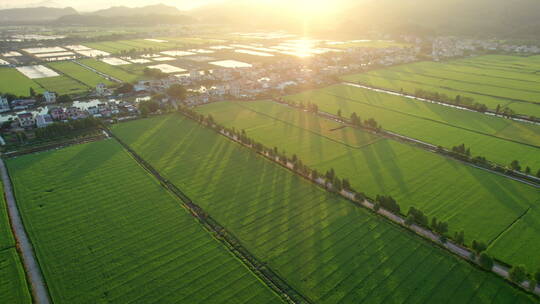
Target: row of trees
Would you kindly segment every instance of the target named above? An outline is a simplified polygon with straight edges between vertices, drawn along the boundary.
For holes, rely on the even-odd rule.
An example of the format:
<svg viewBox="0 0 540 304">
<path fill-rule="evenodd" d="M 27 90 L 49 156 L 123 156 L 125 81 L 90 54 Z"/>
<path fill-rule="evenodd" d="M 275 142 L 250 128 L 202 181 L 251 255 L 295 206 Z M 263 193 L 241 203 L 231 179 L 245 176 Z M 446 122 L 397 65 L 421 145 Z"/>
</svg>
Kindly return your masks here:
<svg viewBox="0 0 540 304">
<path fill-rule="evenodd" d="M 36 128 L 35 133 L 36 138 L 42 139 L 49 138 L 53 138 L 68 135 L 75 131 L 88 130 L 95 130 L 101 126 L 101 122 L 99 119 L 92 117 L 88 117 L 88 118 L 76 120 L 71 120 L 67 122 L 56 122 L 46 127 L 42 128 Z"/>
<path fill-rule="evenodd" d="M 364 199 L 365 195 L 354 190 L 347 179 L 340 179 L 332 168 L 323 174 L 309 168 L 295 155 L 288 157 L 285 152 L 280 152 L 277 147 L 271 149 L 256 141 L 248 137 L 244 130 L 239 131 L 232 128 L 226 128 L 217 124 L 211 115 L 205 116 L 194 111 L 186 107 L 180 107 L 180 111 L 199 122 L 225 133 L 257 151 L 275 159 L 284 165 L 293 164 L 292 169 L 301 174 L 310 178 L 315 181 L 324 179 L 326 187 L 334 191 L 346 190 L 355 194 L 355 199 L 360 200 Z M 446 242 L 448 230 L 448 223 L 433 217 L 430 224 L 428 218 L 422 211 L 410 206 L 408 211 L 405 223 L 407 225 L 416 224 L 420 226 L 431 230 L 441 235 L 441 241 Z M 485 252 L 487 246 L 485 243 L 473 240 L 471 245 L 473 252 L 471 258 L 478 261 L 479 265 L 486 270 L 491 270 L 494 264 L 493 258 Z M 381 207 L 395 214 L 399 214 L 401 210 L 400 206 L 392 196 L 377 195 L 374 204 L 374 211 L 378 211 Z M 519 283 L 527 279 L 528 275 L 523 266 L 514 266 L 510 272 L 510 279 L 515 282 Z M 465 241 L 464 231 L 454 232 L 454 240 L 457 244 L 464 245 Z M 530 277 L 532 285 L 536 286 L 536 282 L 540 281 L 540 270 Z M 462 146 L 459 151 L 463 150 Z"/>
<path fill-rule="evenodd" d="M 350 116 L 349 121 L 352 125 L 362 127 L 366 127 L 374 130 L 379 131 L 383 128 L 382 127 L 374 118 L 370 118 L 362 122 L 360 116 L 358 116 L 356 112 L 353 112 Z M 338 117 L 343 117 L 342 113 L 340 108 L 337 112 Z"/>
<path fill-rule="evenodd" d="M 452 147 L 450 152 L 452 156 L 462 160 L 471 162 L 475 164 L 479 165 L 505 173 L 509 173 L 509 171 L 505 172 L 504 168 L 497 165 L 491 164 L 485 157 L 481 156 L 472 156 L 470 148 L 465 146 L 465 143 L 457 146 Z M 528 175 L 533 175 L 532 169 L 528 166 L 522 171 L 523 168 L 518 160 L 514 160 L 506 167 L 511 170 L 524 173 Z M 535 174 L 536 177 L 540 178 L 540 168 Z M 441 146 L 438 147 L 439 152 L 444 152 L 444 148 Z"/>
<path fill-rule="evenodd" d="M 167 78 L 169 75 L 166 73 L 165 73 L 158 69 L 145 67 L 143 71 L 143 74 L 147 77 L 155 79 L 160 79 Z"/>
</svg>

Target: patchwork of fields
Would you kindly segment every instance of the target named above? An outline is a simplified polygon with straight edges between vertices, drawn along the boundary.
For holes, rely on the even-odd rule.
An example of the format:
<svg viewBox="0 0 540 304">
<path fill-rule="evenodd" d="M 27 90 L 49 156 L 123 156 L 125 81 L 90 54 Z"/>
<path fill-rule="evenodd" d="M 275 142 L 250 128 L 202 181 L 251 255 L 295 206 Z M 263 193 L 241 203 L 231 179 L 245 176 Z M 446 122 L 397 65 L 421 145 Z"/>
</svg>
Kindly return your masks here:
<svg viewBox="0 0 540 304">
<path fill-rule="evenodd" d="M 245 246 L 298 290 L 316 303 L 441 303 L 445 302 L 504 303 L 528 302 L 528 298 L 493 275 L 479 270 L 361 208 L 356 207 L 340 198 L 321 189 L 246 149 L 179 115 L 170 115 L 115 125 L 113 132 L 126 142 L 162 174 L 184 191 L 215 218 L 236 235 Z M 296 127 L 289 125 L 288 133 L 282 140 L 298 141 Z M 236 121 L 246 121 L 239 114 Z M 267 125 L 261 124 L 261 128 L 268 132 Z M 317 139 L 323 145 L 324 137 Z M 280 128 L 276 122 L 273 128 Z M 309 137 L 307 130 L 303 135 Z"/>
<path fill-rule="evenodd" d="M 78 61 L 87 66 L 112 77 L 120 80 L 124 82 L 133 82 L 141 79 L 143 74 L 141 73 L 145 66 L 140 66 L 135 64 L 119 67 L 121 66 L 113 66 L 95 59 L 83 59 Z M 138 67 L 140 68 L 134 68 L 134 66 Z"/>
<path fill-rule="evenodd" d="M 532 170 L 533 174 L 540 169 L 540 125 L 516 122 L 506 119 L 488 116 L 480 113 L 452 108 L 370 90 L 346 85 L 335 85 L 326 88 L 304 92 L 299 94 L 285 97 L 288 101 L 303 102 L 311 102 L 317 104 L 320 110 L 334 114 L 341 110 L 343 117 L 349 117 L 354 111 L 363 119 L 373 118 L 381 124 L 383 129 L 436 145 L 450 148 L 464 143 L 470 149 L 473 156 L 483 156 L 490 160 L 506 166 L 517 158 L 524 169 L 528 165 Z"/>
<path fill-rule="evenodd" d="M 31 297 L 29 292 L 25 274 L 20 257 L 15 246 L 15 240 L 13 236 L 9 222 L 4 195 L 0 199 L 0 300 L 4 303 L 32 303 Z M 0 183 L 0 188 L 3 192 L 3 186 Z"/>
<path fill-rule="evenodd" d="M 55 303 L 185 303 L 189 302 L 208 303 L 278 303 L 281 299 L 260 281 L 219 242 L 212 237 L 159 183 L 139 166 L 115 140 L 97 142 L 68 147 L 61 150 L 45 152 L 18 157 L 7 161 L 24 223 L 34 247 L 52 298 Z"/>
<path fill-rule="evenodd" d="M 540 56 L 523 57 L 496 55 L 489 55 L 440 63 L 430 62 L 423 62 L 398 66 L 342 77 L 345 81 L 358 82 L 364 84 L 413 94 L 417 89 L 442 93 L 454 98 L 458 95 L 465 97 L 472 97 L 477 102 L 485 104 L 491 109 L 496 109 L 497 105 L 503 107 L 508 106 L 517 113 L 540 117 L 540 75 L 536 73 L 540 68 Z"/>
<path fill-rule="evenodd" d="M 540 200 L 540 192 L 537 188 L 469 166 L 433 153 L 388 139 L 374 137 L 362 131 L 349 128 L 340 128 L 338 124 L 301 111 L 271 102 L 221 102 L 207 105 L 197 108 L 199 112 L 212 115 L 216 121 L 227 126 L 245 130 L 249 136 L 269 147 L 277 147 L 291 157 L 294 153 L 309 166 L 323 172 L 333 168 L 338 176 L 349 179 L 354 188 L 373 197 L 379 194 L 392 195 L 400 204 L 404 213 L 411 205 L 421 209 L 430 217 L 436 216 L 439 220 L 448 221 L 451 232 L 465 230 L 467 244 L 476 239 L 491 244 L 489 251 L 497 254 L 498 258 L 510 264 L 524 264 L 533 269 L 540 266 L 540 260 L 531 253 L 540 250 L 540 213 L 536 206 Z M 520 250 L 525 243 L 530 250 Z M 523 213 L 528 215 L 514 223 Z"/>
<path fill-rule="evenodd" d="M 67 61 L 63 62 L 59 62 L 47 64 L 52 68 L 66 75 L 79 81 L 92 88 L 95 88 L 96 84 L 103 83 L 107 85 L 112 85 L 113 83 L 98 74 L 83 67 L 73 62 Z"/>
</svg>

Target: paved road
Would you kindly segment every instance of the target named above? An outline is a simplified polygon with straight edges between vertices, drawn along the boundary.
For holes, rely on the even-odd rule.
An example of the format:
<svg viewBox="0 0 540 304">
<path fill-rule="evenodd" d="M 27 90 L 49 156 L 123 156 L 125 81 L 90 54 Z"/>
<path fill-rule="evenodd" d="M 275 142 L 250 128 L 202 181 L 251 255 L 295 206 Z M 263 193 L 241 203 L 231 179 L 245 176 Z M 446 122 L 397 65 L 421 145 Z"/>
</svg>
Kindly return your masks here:
<svg viewBox="0 0 540 304">
<path fill-rule="evenodd" d="M 44 304 L 50 303 L 48 291 L 39 266 L 35 257 L 34 252 L 23 225 L 16 203 L 13 193 L 11 183 L 4 161 L 0 159 L 0 173 L 2 177 L 8 210 L 13 230 L 20 250 L 22 254 L 23 263 L 29 278 L 35 303 Z"/>
</svg>

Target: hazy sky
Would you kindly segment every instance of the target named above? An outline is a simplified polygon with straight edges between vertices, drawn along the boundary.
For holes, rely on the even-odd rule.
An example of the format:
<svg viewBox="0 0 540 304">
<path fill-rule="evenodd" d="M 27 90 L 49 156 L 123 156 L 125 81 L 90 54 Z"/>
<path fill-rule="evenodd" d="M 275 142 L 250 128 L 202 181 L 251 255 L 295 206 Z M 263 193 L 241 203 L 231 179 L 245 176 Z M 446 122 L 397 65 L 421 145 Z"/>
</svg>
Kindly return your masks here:
<svg viewBox="0 0 540 304">
<path fill-rule="evenodd" d="M 148 5 L 160 3 L 177 6 L 180 9 L 188 9 L 215 2 L 221 2 L 226 0 L 90 0 L 92 1 L 86 0 L 0 0 L 0 8 L 8 8 L 31 7 L 39 6 L 58 7 L 63 7 L 70 6 L 78 10 L 85 10 L 83 11 L 95 10 L 112 6 L 127 6 L 131 7 Z"/>
</svg>

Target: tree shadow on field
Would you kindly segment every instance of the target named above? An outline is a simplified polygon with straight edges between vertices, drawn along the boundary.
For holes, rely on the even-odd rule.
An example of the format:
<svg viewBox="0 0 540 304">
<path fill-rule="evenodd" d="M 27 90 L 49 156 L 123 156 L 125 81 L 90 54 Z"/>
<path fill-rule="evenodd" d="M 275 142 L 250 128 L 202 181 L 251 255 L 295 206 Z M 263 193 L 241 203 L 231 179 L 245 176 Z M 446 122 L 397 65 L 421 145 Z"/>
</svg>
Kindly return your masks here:
<svg viewBox="0 0 540 304">
<path fill-rule="evenodd" d="M 521 212 L 533 204 L 534 199 L 532 201 L 525 196 L 522 192 L 526 188 L 538 192 L 538 196 L 540 199 L 540 192 L 531 186 L 528 186 L 517 181 L 514 181 L 502 176 L 483 171 L 483 170 L 466 166 L 453 160 L 447 159 L 446 161 L 448 162 L 454 167 L 458 169 L 464 169 L 459 171 L 468 173 L 468 174 L 475 182 L 472 186 L 476 186 L 481 187 L 486 193 L 492 193 L 491 199 L 501 205 L 506 206 L 509 210 L 514 210 L 518 209 L 517 213 Z"/>
<path fill-rule="evenodd" d="M 57 168 L 60 170 L 65 170 L 66 176 L 65 175 L 66 180 L 74 180 L 83 179 L 92 172 L 97 170 L 101 167 L 106 165 L 116 154 L 123 152 L 123 147 L 114 139 L 101 140 L 103 141 L 82 144 L 76 147 L 80 148 L 78 152 L 62 162 L 62 168 Z"/>
</svg>

